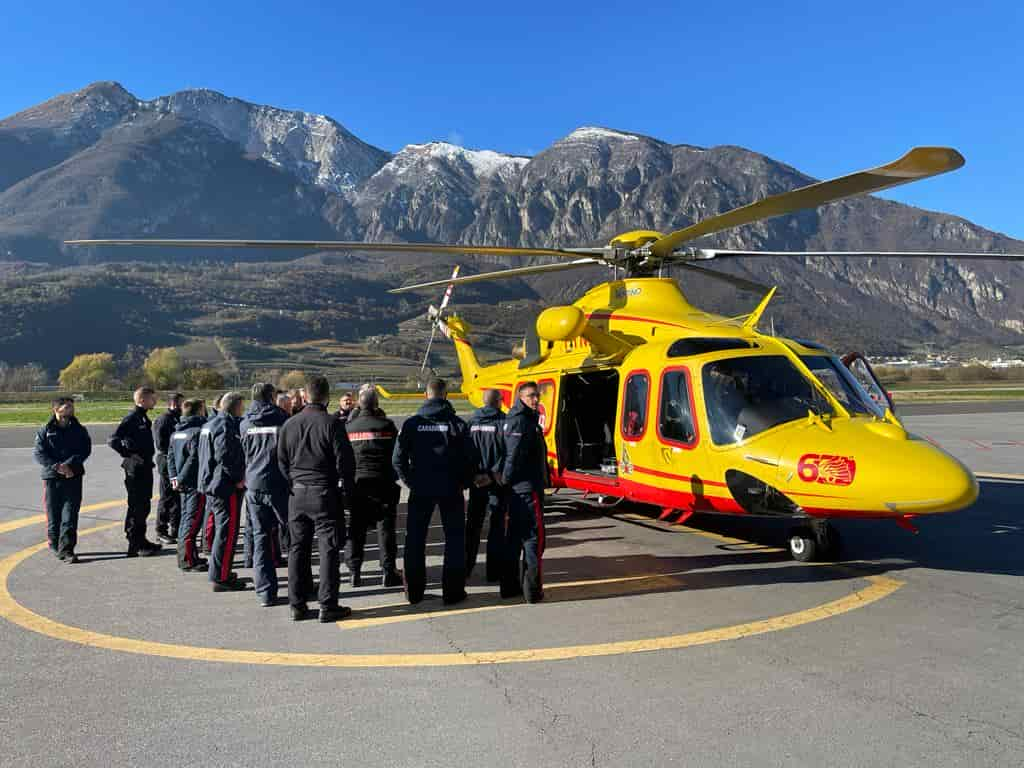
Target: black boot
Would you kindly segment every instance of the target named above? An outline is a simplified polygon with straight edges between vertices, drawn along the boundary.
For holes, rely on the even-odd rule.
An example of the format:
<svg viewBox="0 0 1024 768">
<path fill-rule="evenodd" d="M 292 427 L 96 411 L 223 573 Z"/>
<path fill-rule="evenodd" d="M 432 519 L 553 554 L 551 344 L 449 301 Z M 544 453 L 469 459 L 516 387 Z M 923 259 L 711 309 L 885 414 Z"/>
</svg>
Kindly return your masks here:
<svg viewBox="0 0 1024 768">
<path fill-rule="evenodd" d="M 346 606 L 321 606 L 319 610 L 319 623 L 330 623 L 339 621 L 349 617 L 352 613 L 352 609 Z"/>
<path fill-rule="evenodd" d="M 383 587 L 388 587 L 403 586 L 403 581 L 402 574 L 393 567 L 385 572 L 383 582 Z"/>
</svg>

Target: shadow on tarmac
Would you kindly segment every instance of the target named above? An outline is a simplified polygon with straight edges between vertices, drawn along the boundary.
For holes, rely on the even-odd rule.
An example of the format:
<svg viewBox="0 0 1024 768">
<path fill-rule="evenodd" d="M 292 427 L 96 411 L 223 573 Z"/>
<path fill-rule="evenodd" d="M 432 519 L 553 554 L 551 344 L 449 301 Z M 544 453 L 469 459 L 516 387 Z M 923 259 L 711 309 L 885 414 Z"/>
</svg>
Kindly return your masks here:
<svg viewBox="0 0 1024 768">
<path fill-rule="evenodd" d="M 1024 482 L 986 480 L 981 483 L 981 492 L 978 501 L 968 509 L 955 513 L 916 517 L 913 522 L 920 532 L 915 535 L 888 521 L 853 520 L 834 520 L 833 524 L 840 534 L 842 561 L 878 561 L 886 561 L 887 568 L 892 568 L 894 561 L 903 561 L 910 567 L 991 574 L 1024 575 Z M 785 546 L 791 522 L 784 519 L 750 518 L 696 514 L 687 521 L 687 526 L 769 546 Z M 637 505 L 629 505 L 628 510 L 656 519 L 659 511 Z M 719 548 L 727 552 L 732 545 L 722 544 Z"/>
</svg>

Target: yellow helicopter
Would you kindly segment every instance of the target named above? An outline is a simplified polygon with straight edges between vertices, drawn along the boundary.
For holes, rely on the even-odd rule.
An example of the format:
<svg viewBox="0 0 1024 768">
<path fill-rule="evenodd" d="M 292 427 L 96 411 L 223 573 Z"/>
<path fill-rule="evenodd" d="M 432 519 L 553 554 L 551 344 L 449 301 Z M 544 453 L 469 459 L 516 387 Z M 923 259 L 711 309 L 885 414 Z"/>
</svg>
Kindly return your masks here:
<svg viewBox="0 0 1024 768">
<path fill-rule="evenodd" d="M 848 517 L 889 519 L 912 531 L 914 516 L 962 510 L 976 500 L 979 490 L 977 480 L 964 465 L 935 445 L 908 432 L 894 414 L 891 401 L 862 356 L 844 361 L 816 343 L 761 334 L 756 327 L 776 289 L 771 289 L 751 314 L 729 318 L 699 310 L 687 300 L 676 281 L 661 275 L 671 265 L 720 279 L 746 291 L 758 286 L 740 278 L 698 266 L 713 259 L 780 255 L 1024 259 L 1021 254 L 921 252 L 760 252 L 684 247 L 689 241 L 738 226 L 945 173 L 963 166 L 963 157 L 952 148 L 918 147 L 891 163 L 766 198 L 667 234 L 643 230 L 623 233 L 601 248 L 528 248 L 464 245 L 299 241 L 186 240 L 78 240 L 72 244 L 287 248 L 503 256 L 552 257 L 557 261 L 394 288 L 401 292 L 603 265 L 613 270 L 612 280 L 593 287 L 572 304 L 544 309 L 529 333 L 522 357 L 484 366 L 477 360 L 468 325 L 457 316 L 434 311 L 435 322 L 455 344 L 466 396 L 478 406 L 486 389 L 498 389 L 510 404 L 524 381 L 537 381 L 552 485 L 654 505 L 680 523 L 696 512 L 778 516 L 790 520 L 789 552 L 799 561 L 831 558 L 839 541 L 828 519 Z"/>
</svg>

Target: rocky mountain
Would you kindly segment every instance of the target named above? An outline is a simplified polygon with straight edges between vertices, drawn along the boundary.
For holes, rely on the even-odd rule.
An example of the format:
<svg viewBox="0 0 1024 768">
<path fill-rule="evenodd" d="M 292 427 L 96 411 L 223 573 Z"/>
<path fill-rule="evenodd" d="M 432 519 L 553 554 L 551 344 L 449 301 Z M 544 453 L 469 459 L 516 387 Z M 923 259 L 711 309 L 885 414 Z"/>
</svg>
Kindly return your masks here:
<svg viewBox="0 0 1024 768">
<path fill-rule="evenodd" d="M 673 145 L 642 135 L 596 127 L 581 127 L 530 159 L 438 142 L 410 145 L 393 155 L 365 143 L 328 117 L 256 105 L 206 90 L 184 91 L 149 101 L 139 100 L 116 83 L 96 83 L 0 121 L 0 260 L 67 265 L 127 260 L 282 259 L 284 252 L 231 254 L 117 249 L 69 249 L 60 243 L 66 237 L 147 236 L 333 239 L 572 246 L 604 243 L 620 232 L 641 227 L 669 231 L 738 205 L 809 183 L 812 179 L 789 166 L 744 148 Z M 788 300 L 774 309 L 778 328 L 839 344 L 864 343 L 881 352 L 926 343 L 1024 344 L 1024 270 L 1017 264 L 931 260 L 764 258 L 716 265 L 759 281 L 777 283 Z M 710 238 L 706 245 L 777 250 L 868 249 L 1024 251 L 1024 244 L 959 218 L 873 198 L 862 198 L 748 226 Z M 598 271 L 514 284 L 523 299 L 564 299 L 604 274 Z M 687 274 L 687 289 L 696 303 L 725 312 L 745 311 L 752 299 Z M 423 271 L 425 260 L 402 257 L 377 277 L 395 283 L 410 264 Z M 451 267 L 447 257 L 425 272 L 440 274 Z"/>
</svg>

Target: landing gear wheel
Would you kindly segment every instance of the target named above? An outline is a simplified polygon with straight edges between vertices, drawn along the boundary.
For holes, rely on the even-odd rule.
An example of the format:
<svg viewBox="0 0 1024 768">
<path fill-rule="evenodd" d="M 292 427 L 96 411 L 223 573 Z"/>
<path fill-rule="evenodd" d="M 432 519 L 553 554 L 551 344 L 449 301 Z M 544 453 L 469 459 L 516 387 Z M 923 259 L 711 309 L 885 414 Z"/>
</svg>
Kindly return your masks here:
<svg viewBox="0 0 1024 768">
<path fill-rule="evenodd" d="M 801 562 L 810 562 L 815 560 L 819 553 L 819 540 L 809 528 L 792 530 L 788 541 L 789 551 L 794 560 Z"/>
</svg>

